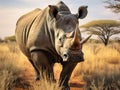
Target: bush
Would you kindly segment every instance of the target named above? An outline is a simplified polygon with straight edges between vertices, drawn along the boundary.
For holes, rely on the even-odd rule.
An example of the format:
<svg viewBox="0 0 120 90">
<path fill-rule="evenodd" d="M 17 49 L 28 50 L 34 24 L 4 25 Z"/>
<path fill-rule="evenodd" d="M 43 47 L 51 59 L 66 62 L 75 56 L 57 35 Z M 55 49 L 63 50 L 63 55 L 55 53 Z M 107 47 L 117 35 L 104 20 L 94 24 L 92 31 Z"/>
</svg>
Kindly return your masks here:
<svg viewBox="0 0 120 90">
<path fill-rule="evenodd" d="M 78 65 L 75 70 L 76 74 L 76 75 L 80 76 L 80 75 L 84 78 L 82 78 L 85 82 L 86 83 L 84 87 L 83 86 L 83 90 L 120 90 L 120 49 L 119 51 L 120 47 L 119 48 L 120 44 L 118 43 L 112 43 L 105 47 L 104 45 L 100 44 L 99 44 L 88 43 L 83 46 L 83 50 L 85 57 L 85 61 L 82 63 L 78 64 Z"/>
<path fill-rule="evenodd" d="M 13 41 L 11 42 L 16 41 L 15 36 L 7 36 L 9 37 L 5 37 L 4 41 L 6 42 Z"/>
<path fill-rule="evenodd" d="M 3 41 L 0 37 L 0 43 L 4 42 Z"/>
<path fill-rule="evenodd" d="M 19 74 L 24 70 L 18 66 L 19 62 L 18 53 L 14 53 L 10 51 L 6 44 L 0 44 L 0 90 L 13 90 L 18 83 L 18 79 L 20 79 Z"/>
<path fill-rule="evenodd" d="M 30 68 L 28 64 L 29 64 L 28 61 L 24 56 L 19 50 L 18 47 L 15 42 L 8 42 L 7 44 L 5 43 L 0 44 L 0 90 L 16 90 L 17 86 L 19 88 L 21 88 L 29 90 L 61 90 L 61 88 L 58 83 L 54 83 L 49 81 L 45 78 L 41 78 L 41 80 L 36 82 L 37 81 L 33 81 L 31 80 L 27 81 L 28 78 L 24 75 L 27 73 L 29 73 L 25 71 L 29 68 Z M 25 60 L 27 61 L 27 63 L 24 61 Z"/>
<path fill-rule="evenodd" d="M 45 78 L 43 79 L 42 77 L 41 80 L 36 82 L 32 82 L 31 87 L 28 89 L 33 90 L 62 90 L 62 87 L 59 87 L 59 83 L 56 83 L 49 81 Z"/>
</svg>

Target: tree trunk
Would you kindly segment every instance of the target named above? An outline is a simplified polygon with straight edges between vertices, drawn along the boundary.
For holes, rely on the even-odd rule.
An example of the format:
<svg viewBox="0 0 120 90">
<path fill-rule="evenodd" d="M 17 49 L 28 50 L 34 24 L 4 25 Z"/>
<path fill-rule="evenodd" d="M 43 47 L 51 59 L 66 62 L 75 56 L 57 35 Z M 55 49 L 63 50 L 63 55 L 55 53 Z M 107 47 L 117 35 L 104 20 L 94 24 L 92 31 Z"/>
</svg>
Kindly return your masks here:
<svg viewBox="0 0 120 90">
<path fill-rule="evenodd" d="M 109 42 L 109 36 L 107 36 L 107 38 L 105 40 L 104 45 L 107 46 Z"/>
<path fill-rule="evenodd" d="M 107 40 L 106 42 L 105 40 L 104 45 L 107 46 L 108 44 Z"/>
</svg>

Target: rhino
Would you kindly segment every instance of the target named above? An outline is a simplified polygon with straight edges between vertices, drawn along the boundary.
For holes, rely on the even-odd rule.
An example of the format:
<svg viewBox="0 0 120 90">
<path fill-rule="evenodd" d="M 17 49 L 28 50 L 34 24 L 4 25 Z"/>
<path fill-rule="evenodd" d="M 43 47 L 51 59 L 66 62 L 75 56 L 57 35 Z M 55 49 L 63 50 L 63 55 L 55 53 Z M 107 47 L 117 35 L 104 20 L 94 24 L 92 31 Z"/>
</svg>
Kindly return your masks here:
<svg viewBox="0 0 120 90">
<path fill-rule="evenodd" d="M 55 82 L 54 74 L 53 69 L 55 63 L 60 63 L 62 66 L 63 67 L 61 72 L 59 82 L 61 87 L 62 85 L 63 89 L 64 90 L 70 90 L 70 88 L 68 82 L 74 69 L 78 63 L 84 61 L 84 55 L 82 51 L 82 46 L 91 36 L 86 37 L 88 38 L 82 39 L 81 34 L 79 28 L 79 23 L 78 19 L 82 19 L 86 17 L 87 15 L 87 6 L 83 6 L 79 7 L 78 11 L 76 14 L 72 14 L 70 10 L 66 4 L 63 2 L 61 1 L 55 5 L 48 5 L 46 8 L 42 10 L 38 8 L 24 15 L 19 18 L 16 24 L 16 28 L 15 32 L 16 40 L 22 53 L 26 56 L 34 68 L 34 69 L 36 73 L 35 80 L 39 80 L 41 77 L 45 77 L 44 72 L 46 72 L 46 75 L 47 79 L 52 81 Z"/>
</svg>

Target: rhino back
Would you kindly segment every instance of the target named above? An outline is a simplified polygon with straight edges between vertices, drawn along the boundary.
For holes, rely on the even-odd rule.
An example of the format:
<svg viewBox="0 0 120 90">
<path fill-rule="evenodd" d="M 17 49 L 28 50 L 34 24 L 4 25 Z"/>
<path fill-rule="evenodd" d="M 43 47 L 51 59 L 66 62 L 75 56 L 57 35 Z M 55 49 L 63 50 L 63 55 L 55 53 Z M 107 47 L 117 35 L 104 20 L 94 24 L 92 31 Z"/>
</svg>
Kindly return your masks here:
<svg viewBox="0 0 120 90">
<path fill-rule="evenodd" d="M 54 47 L 54 31 L 49 29 L 47 28 L 49 28 L 48 24 L 49 20 L 48 21 L 49 13 L 48 15 L 49 9 L 50 8 L 46 8 L 43 10 L 39 10 L 37 9 L 23 16 L 19 19 L 17 23 L 16 34 L 16 38 L 22 52 L 28 57 L 30 57 L 30 52 L 34 51 L 35 50 L 43 50 L 48 52 L 55 58 L 59 57 L 58 56 Z"/>
<path fill-rule="evenodd" d="M 41 10 L 40 9 L 36 9 L 20 17 L 18 21 L 17 21 L 15 34 L 16 38 L 16 40 L 22 52 L 27 56 L 29 56 L 29 51 L 26 46 L 27 41 L 30 29 L 36 18 L 41 12 Z"/>
</svg>

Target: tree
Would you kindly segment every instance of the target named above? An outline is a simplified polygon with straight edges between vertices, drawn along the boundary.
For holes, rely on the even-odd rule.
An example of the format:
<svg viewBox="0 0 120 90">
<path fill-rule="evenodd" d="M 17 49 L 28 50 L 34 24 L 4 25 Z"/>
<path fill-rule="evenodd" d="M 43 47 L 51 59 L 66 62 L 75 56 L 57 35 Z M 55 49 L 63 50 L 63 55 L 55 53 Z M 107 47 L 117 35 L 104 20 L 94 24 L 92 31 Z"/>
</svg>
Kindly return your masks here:
<svg viewBox="0 0 120 90">
<path fill-rule="evenodd" d="M 85 32 L 89 32 L 89 34 L 97 35 L 98 36 L 101 41 L 102 39 L 102 41 L 106 47 L 106 45 L 108 45 L 110 37 L 116 34 L 119 34 L 120 32 L 119 28 L 120 30 L 120 22 L 118 22 L 114 20 L 97 20 L 89 22 L 87 24 L 80 26 L 86 28 L 84 31 Z"/>
<path fill-rule="evenodd" d="M 4 42 L 3 41 L 0 37 L 0 43 Z"/>
<path fill-rule="evenodd" d="M 4 38 L 4 41 L 8 42 L 9 41 L 16 41 L 14 34 L 13 36 L 8 36 Z"/>
<path fill-rule="evenodd" d="M 120 0 L 106 0 L 105 3 L 107 3 L 107 6 L 104 7 L 111 9 L 113 12 L 118 13 L 120 12 Z"/>
</svg>

